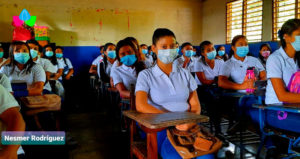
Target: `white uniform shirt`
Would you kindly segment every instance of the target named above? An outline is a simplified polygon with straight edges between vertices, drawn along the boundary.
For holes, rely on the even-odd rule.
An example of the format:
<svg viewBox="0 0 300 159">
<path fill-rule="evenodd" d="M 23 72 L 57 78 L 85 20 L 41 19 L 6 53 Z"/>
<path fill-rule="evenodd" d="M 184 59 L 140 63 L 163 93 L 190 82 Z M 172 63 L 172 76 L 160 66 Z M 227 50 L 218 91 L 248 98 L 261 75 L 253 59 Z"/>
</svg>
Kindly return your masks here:
<svg viewBox="0 0 300 159">
<path fill-rule="evenodd" d="M 174 60 L 173 65 L 173 67 L 177 65 L 178 66 L 182 67 L 183 69 L 184 60 L 185 62 L 184 56 L 182 56 Z M 194 72 L 194 64 L 195 62 L 191 59 L 187 64 L 185 68 L 186 69 L 190 72 Z"/>
<path fill-rule="evenodd" d="M 113 80 L 115 86 L 119 83 L 123 83 L 127 90 L 130 90 L 130 85 L 132 84 L 136 84 L 137 77 L 136 76 L 136 72 L 135 68 L 132 68 L 127 66 L 123 64 L 121 66 L 117 67 L 115 67 L 111 73 L 111 76 Z"/>
<path fill-rule="evenodd" d="M 105 68 L 105 73 L 109 76 L 110 76 L 111 70 L 111 69 L 115 63 L 115 61 L 112 65 L 107 59 L 107 63 L 106 67 L 105 64 L 103 60 L 98 64 L 97 69 L 98 77 L 101 77 L 100 72 L 100 66 L 102 62 L 103 64 L 103 65 Z"/>
<path fill-rule="evenodd" d="M 12 89 L 11 84 L 9 80 L 5 74 L 1 73 L 0 74 L 0 85 L 2 85 L 7 91 L 12 92 L 13 92 Z"/>
<path fill-rule="evenodd" d="M 247 69 L 249 67 L 255 67 L 255 73 L 256 77 L 258 77 L 260 72 L 265 70 L 263 66 L 257 58 L 249 56 L 246 56 L 243 62 L 239 60 L 237 60 L 233 55 L 230 59 L 225 62 L 222 69 L 220 73 L 221 76 L 225 76 L 229 78 L 235 83 L 242 84 L 246 75 Z M 245 92 L 245 90 L 239 90 L 239 92 Z"/>
<path fill-rule="evenodd" d="M 0 69 L 0 73 L 4 73 L 9 79 L 11 83 L 27 83 L 27 86 L 30 86 L 36 82 L 44 82 L 46 81 L 46 77 L 44 69 L 39 65 L 38 64 L 34 64 L 31 69 L 27 74 L 26 69 L 23 69 L 21 72 L 17 66 L 16 65 L 14 70 L 11 75 L 12 67 L 8 66 L 9 65 L 4 66 Z"/>
<path fill-rule="evenodd" d="M 116 59 L 112 66 L 110 72 L 110 76 L 111 78 L 111 74 L 116 67 L 119 67 L 119 61 L 117 60 Z"/>
<path fill-rule="evenodd" d="M 102 55 L 100 55 L 95 59 L 93 60 L 92 65 L 96 65 L 97 66 L 102 60 L 103 59 Z"/>
<path fill-rule="evenodd" d="M 39 58 L 34 62 L 37 64 L 38 64 L 43 67 L 43 68 L 45 72 L 56 73 L 56 69 L 54 65 L 47 59 L 43 58 Z M 44 89 L 45 89 L 49 91 L 51 91 L 52 90 L 50 85 L 48 81 L 46 84 L 45 82 Z"/>
<path fill-rule="evenodd" d="M 1 69 L 2 65 L 9 59 L 3 58 L 2 62 L 0 62 L 0 67 Z"/>
<path fill-rule="evenodd" d="M 213 69 L 208 65 L 204 64 L 202 60 L 199 60 L 199 61 L 195 63 L 194 67 L 194 71 L 197 72 L 203 72 L 205 74 L 205 78 L 208 80 L 214 80 L 215 78 L 215 77 L 219 76 L 220 73 L 222 69 L 224 62 L 223 60 L 219 60 L 215 59 L 215 64 Z"/>
<path fill-rule="evenodd" d="M 267 77 L 268 81 L 266 89 L 266 99 L 265 103 L 268 104 L 282 103 L 283 102 L 279 101 L 275 92 L 271 81 L 270 78 L 278 78 L 282 79 L 286 87 L 288 86 L 291 76 L 299 69 L 298 65 L 293 58 L 291 58 L 287 55 L 282 47 L 281 48 L 277 50 L 272 54 L 269 57 L 266 64 L 267 73 Z"/>
<path fill-rule="evenodd" d="M 61 65 L 62 65 L 63 68 L 68 67 L 68 69 L 73 69 L 73 66 L 71 62 L 68 58 L 65 58 L 66 62 L 66 64 L 63 59 L 64 58 L 59 58 L 61 59 L 57 59 L 57 62 Z M 65 69 L 64 74 L 67 74 L 68 72 L 68 70 L 66 70 Z"/>
<path fill-rule="evenodd" d="M 180 112 L 186 111 L 189 109 L 189 105 L 188 100 L 190 93 L 197 89 L 197 85 L 195 81 L 190 72 L 183 68 L 178 66 L 176 67 L 173 66 L 172 71 L 168 77 L 156 64 L 155 66 L 148 69 L 142 71 L 139 75 L 137 80 L 135 92 L 142 91 L 146 92 L 148 95 L 148 103 L 153 106 L 161 110 L 167 110 L 173 112 L 179 111 Z"/>
<path fill-rule="evenodd" d="M 148 68 L 149 68 L 153 66 L 153 57 L 150 55 L 148 55 L 144 57 L 146 57 L 145 64 L 147 69 Z"/>
</svg>

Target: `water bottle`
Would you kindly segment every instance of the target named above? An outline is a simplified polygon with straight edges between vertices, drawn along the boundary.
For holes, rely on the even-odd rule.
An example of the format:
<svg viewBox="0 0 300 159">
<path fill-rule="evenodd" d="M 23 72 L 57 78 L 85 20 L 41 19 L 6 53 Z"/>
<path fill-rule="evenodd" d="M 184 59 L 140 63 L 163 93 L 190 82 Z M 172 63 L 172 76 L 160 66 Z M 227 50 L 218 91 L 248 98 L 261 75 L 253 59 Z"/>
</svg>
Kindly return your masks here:
<svg viewBox="0 0 300 159">
<path fill-rule="evenodd" d="M 249 67 L 247 70 L 246 75 L 248 79 L 255 79 L 255 75 L 254 70 L 256 68 L 252 67 Z M 248 93 L 254 93 L 254 89 L 253 88 L 249 89 L 251 88 L 247 88 L 246 91 Z"/>
</svg>

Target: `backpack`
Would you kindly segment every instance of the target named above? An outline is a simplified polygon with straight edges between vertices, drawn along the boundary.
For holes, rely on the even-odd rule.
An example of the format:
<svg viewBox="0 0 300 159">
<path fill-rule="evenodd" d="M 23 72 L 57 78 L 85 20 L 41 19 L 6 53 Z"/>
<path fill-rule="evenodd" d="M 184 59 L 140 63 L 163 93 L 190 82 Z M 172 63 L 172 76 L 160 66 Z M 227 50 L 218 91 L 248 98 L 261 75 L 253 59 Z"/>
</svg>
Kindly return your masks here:
<svg viewBox="0 0 300 159">
<path fill-rule="evenodd" d="M 296 93 L 298 93 L 299 95 L 300 91 L 300 70 L 299 70 L 291 76 L 289 83 L 287 89 L 288 87 L 289 92 Z"/>
</svg>

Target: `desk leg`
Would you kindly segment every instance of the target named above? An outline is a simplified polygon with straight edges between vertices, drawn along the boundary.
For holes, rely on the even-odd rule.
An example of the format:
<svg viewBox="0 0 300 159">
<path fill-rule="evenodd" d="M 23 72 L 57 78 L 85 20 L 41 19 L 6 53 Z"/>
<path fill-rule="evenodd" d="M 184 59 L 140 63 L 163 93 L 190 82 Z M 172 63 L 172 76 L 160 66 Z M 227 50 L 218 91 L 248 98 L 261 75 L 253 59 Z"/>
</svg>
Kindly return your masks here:
<svg viewBox="0 0 300 159">
<path fill-rule="evenodd" d="M 130 159 L 133 159 L 133 143 L 134 131 L 133 133 L 134 129 L 134 124 L 135 124 L 133 120 L 130 120 Z"/>
<path fill-rule="evenodd" d="M 150 132 L 152 133 L 147 133 L 147 158 L 150 159 L 156 159 L 158 158 L 157 145 L 157 133 L 155 132 Z"/>
</svg>

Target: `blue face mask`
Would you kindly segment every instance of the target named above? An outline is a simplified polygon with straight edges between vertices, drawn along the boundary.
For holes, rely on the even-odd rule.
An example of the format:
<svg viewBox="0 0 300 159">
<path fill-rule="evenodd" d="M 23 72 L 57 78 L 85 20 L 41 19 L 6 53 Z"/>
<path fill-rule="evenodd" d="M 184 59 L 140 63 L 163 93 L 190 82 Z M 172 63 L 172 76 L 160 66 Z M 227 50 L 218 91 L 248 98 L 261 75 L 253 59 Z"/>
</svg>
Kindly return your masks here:
<svg viewBox="0 0 300 159">
<path fill-rule="evenodd" d="M 208 53 L 207 52 L 207 57 L 209 60 L 213 60 L 216 56 L 216 54 L 217 54 L 215 50 L 213 51 L 212 51 Z"/>
<path fill-rule="evenodd" d="M 54 55 L 53 51 L 46 51 L 45 54 L 47 57 L 52 57 Z"/>
<path fill-rule="evenodd" d="M 177 53 L 179 53 L 179 48 L 176 48 Z"/>
<path fill-rule="evenodd" d="M 191 57 L 192 57 L 194 53 L 193 50 L 186 50 L 185 52 L 185 56 L 190 58 Z"/>
<path fill-rule="evenodd" d="M 238 56 L 242 58 L 246 56 L 247 55 L 249 51 L 249 47 L 247 46 L 243 46 L 239 47 L 236 47 L 236 52 Z"/>
<path fill-rule="evenodd" d="M 59 53 L 57 53 L 56 56 L 58 58 L 62 58 L 63 56 L 63 54 Z"/>
<path fill-rule="evenodd" d="M 291 44 L 295 50 L 296 51 L 300 51 L 300 36 L 295 36 L 295 41 L 292 43 Z"/>
<path fill-rule="evenodd" d="M 22 52 L 24 53 L 18 53 L 14 54 L 14 60 L 21 64 L 26 64 L 30 58 L 29 53 Z"/>
<path fill-rule="evenodd" d="M 219 50 L 218 53 L 219 56 L 221 56 L 225 55 L 225 51 L 221 50 Z"/>
<path fill-rule="evenodd" d="M 145 54 L 149 53 L 148 52 L 148 50 L 146 49 L 142 49 L 142 53 Z"/>
<path fill-rule="evenodd" d="M 115 59 L 116 57 L 116 51 L 112 50 L 114 51 L 108 51 L 107 56 L 112 59 Z"/>
<path fill-rule="evenodd" d="M 150 55 L 153 55 L 153 52 L 151 50 Z"/>
<path fill-rule="evenodd" d="M 196 51 L 193 51 L 193 55 L 191 56 L 195 56 L 196 55 Z"/>
<path fill-rule="evenodd" d="M 33 49 L 31 49 L 30 52 L 32 58 L 36 58 L 38 55 L 38 51 L 37 51 Z"/>
<path fill-rule="evenodd" d="M 3 58 L 4 54 L 4 52 L 0 52 L 0 58 Z"/>
<path fill-rule="evenodd" d="M 121 58 L 120 61 L 122 63 L 127 66 L 132 66 L 137 60 L 136 56 L 134 54 L 132 55 L 127 55 Z"/>
</svg>

